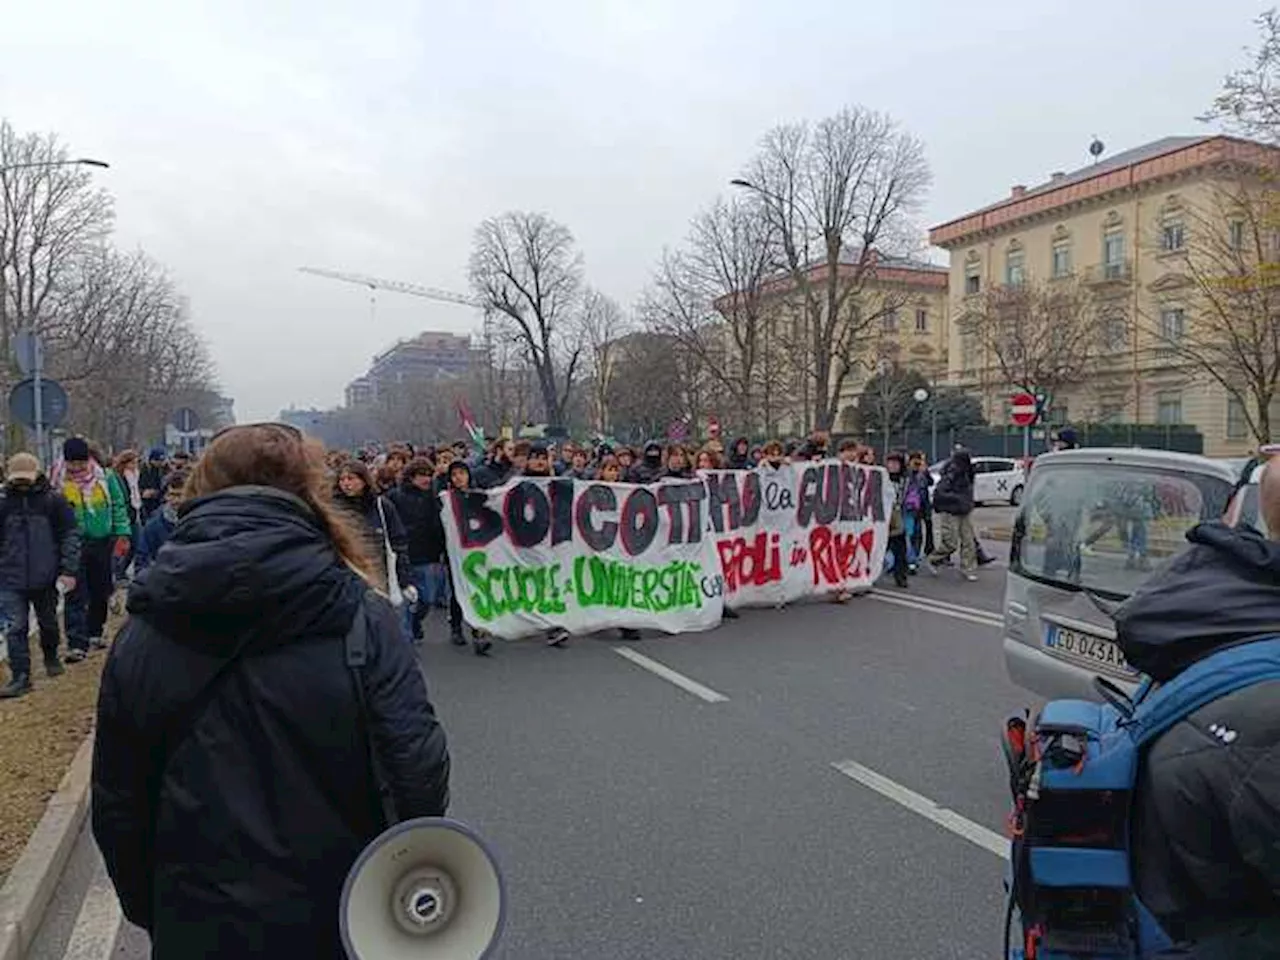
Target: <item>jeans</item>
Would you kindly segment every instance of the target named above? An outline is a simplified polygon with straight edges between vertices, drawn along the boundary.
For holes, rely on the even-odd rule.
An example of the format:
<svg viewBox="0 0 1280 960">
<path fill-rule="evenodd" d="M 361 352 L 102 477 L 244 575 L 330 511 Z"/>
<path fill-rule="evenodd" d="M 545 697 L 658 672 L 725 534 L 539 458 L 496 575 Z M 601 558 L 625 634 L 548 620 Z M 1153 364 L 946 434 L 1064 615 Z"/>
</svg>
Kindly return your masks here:
<svg viewBox="0 0 1280 960">
<path fill-rule="evenodd" d="M 429 578 L 429 602 L 430 606 L 446 607 L 451 596 L 449 577 L 447 569 L 447 562 L 443 563 L 428 564 Z"/>
<path fill-rule="evenodd" d="M 57 659 L 60 640 L 60 633 L 57 618 L 57 591 L 53 585 L 42 590 L 28 591 L 0 591 L 0 613 L 7 638 L 7 645 L 10 668 L 13 675 L 29 675 L 31 669 L 29 639 L 29 608 L 34 606 L 40 634 L 40 645 L 46 662 Z"/>
<path fill-rule="evenodd" d="M 65 614 L 69 649 L 88 651 L 90 638 L 101 638 L 105 627 L 109 601 L 113 587 L 113 558 L 114 538 L 96 540 L 85 540 L 82 545 L 81 561 L 75 589 L 66 597 Z"/>
<path fill-rule="evenodd" d="M 414 639 L 422 639 L 422 622 L 431 606 L 430 565 L 413 564 L 410 568 L 410 577 L 408 582 L 401 585 L 403 587 L 412 585 L 418 593 L 418 601 L 414 604 L 405 604 L 403 608 L 404 627 L 407 635 Z"/>
<path fill-rule="evenodd" d="M 893 558 L 893 572 L 895 583 L 899 586 L 906 586 L 908 582 L 908 544 L 907 537 L 905 533 L 891 534 L 888 538 L 888 552 Z"/>
</svg>

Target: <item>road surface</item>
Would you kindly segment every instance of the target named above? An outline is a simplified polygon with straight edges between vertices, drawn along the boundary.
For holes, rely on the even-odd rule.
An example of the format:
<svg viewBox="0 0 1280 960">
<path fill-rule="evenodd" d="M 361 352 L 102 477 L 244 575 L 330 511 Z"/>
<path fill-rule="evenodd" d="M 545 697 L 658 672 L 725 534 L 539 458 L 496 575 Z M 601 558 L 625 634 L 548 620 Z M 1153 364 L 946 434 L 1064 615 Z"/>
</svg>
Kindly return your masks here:
<svg viewBox="0 0 1280 960">
<path fill-rule="evenodd" d="M 997 733 L 1008 713 L 1034 699 L 1005 679 L 997 625 L 1003 579 L 1002 563 L 983 570 L 979 584 L 964 584 L 954 571 L 914 579 L 908 592 L 886 587 L 843 606 L 819 604 L 750 612 L 710 633 L 624 642 L 606 636 L 576 639 L 564 651 L 531 644 L 503 645 L 489 662 L 437 641 L 423 649 L 432 692 L 449 734 L 454 761 L 452 814 L 478 828 L 500 852 L 511 902 L 501 960 L 586 960 L 911 957 L 988 959 L 999 954 L 1003 827 L 1008 797 Z M 30 960 L 143 960 L 146 938 L 122 921 L 90 836 L 81 837 Z"/>
</svg>

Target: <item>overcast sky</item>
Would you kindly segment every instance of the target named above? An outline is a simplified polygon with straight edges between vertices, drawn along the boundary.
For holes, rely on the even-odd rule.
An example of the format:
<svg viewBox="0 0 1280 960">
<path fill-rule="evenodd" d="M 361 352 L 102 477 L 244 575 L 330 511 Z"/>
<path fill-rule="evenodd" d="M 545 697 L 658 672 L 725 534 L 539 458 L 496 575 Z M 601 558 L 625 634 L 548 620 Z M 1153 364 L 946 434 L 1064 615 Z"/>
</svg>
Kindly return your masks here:
<svg viewBox="0 0 1280 960">
<path fill-rule="evenodd" d="M 627 304 L 633 303 L 662 247 L 680 242 L 690 216 L 747 163 L 761 134 L 776 122 L 823 116 L 850 102 L 888 111 L 925 141 L 935 177 L 923 228 L 1087 162 L 1086 147 L 1096 133 L 1112 153 L 1165 135 L 1201 132 L 1195 120 L 1256 35 L 1251 21 L 1262 7 L 1244 0 L 967 0 L 924 0 L 903 4 L 824 0 L 784 3 L 761 0 L 216 0 L 8 0 L 0 33 L 0 113 L 22 130 L 56 131 L 77 154 L 111 162 L 96 178 L 116 196 L 120 243 L 142 247 L 169 267 L 189 298 L 241 420 L 274 417 L 283 406 L 337 405 L 344 385 L 395 339 L 428 328 L 470 332 L 478 320 L 468 308 L 382 293 L 373 319 L 364 289 L 297 273 L 301 264 L 333 268 L 466 291 L 466 260 L 477 221 L 510 208 L 542 209 L 571 227 L 585 255 L 589 281 Z"/>
</svg>

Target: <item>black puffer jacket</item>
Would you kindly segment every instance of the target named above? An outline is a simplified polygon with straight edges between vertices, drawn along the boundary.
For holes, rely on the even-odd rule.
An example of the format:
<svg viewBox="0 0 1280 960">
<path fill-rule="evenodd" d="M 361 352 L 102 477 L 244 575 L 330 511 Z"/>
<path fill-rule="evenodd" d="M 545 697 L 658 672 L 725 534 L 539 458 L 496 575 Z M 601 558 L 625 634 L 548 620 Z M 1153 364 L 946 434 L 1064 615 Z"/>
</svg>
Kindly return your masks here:
<svg viewBox="0 0 1280 960">
<path fill-rule="evenodd" d="M 1139 780 L 1134 825 L 1134 858 L 1139 896 L 1175 936 L 1192 944 L 1184 955 L 1205 959 L 1280 957 L 1280 681 L 1248 687 L 1197 710 L 1157 740 L 1144 758 Z M 1129 662 L 1157 680 L 1167 680 L 1222 646 L 1280 632 L 1280 543 L 1267 540 L 1251 528 L 1235 530 L 1216 522 L 1198 525 L 1186 535 L 1193 546 L 1156 572 L 1115 615 L 1119 642 Z M 1235 734 L 1228 743 L 1209 730 L 1220 723 Z"/>
<path fill-rule="evenodd" d="M 407 538 L 407 554 L 411 565 L 421 565 L 440 562 L 445 551 L 445 536 L 440 514 L 441 507 L 433 478 L 432 487 L 425 491 L 421 490 L 408 480 L 387 494 L 387 498 L 394 506 L 405 529 Z"/>
<path fill-rule="evenodd" d="M 0 589 L 10 591 L 35 591 L 51 588 L 59 575 L 77 576 L 82 541 L 73 509 L 62 496 L 50 490 L 47 479 L 41 475 L 32 486 L 7 485 L 0 500 Z"/>
<path fill-rule="evenodd" d="M 154 958 L 343 957 L 338 930 L 338 899 L 345 875 L 360 850 L 384 828 L 350 671 L 344 660 L 344 639 L 358 610 L 368 621 L 369 658 L 365 678 L 372 732 L 401 818 L 443 814 L 447 806 L 449 757 L 420 669 L 388 603 L 364 599 L 366 585 L 341 561 L 305 504 L 277 490 L 234 488 L 187 504 L 171 541 L 132 588 L 128 604 L 131 617 L 113 645 L 102 678 L 93 769 L 92 828 L 128 919 L 150 931 Z M 210 688 L 215 673 L 243 643 L 241 653 Z"/>
<path fill-rule="evenodd" d="M 932 505 L 935 512 L 958 516 L 966 516 L 972 513 L 974 506 L 974 476 L 971 462 L 968 456 L 953 455 L 941 472 L 940 478 L 933 491 Z"/>
</svg>

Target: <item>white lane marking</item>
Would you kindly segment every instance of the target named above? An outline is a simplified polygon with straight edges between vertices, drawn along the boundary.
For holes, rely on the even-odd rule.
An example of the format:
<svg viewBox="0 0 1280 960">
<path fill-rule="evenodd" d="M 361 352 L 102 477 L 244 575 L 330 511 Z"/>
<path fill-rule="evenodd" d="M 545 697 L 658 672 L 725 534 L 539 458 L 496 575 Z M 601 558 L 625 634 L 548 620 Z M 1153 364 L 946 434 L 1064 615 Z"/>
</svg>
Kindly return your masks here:
<svg viewBox="0 0 1280 960">
<path fill-rule="evenodd" d="M 874 588 L 871 592 L 873 596 L 897 599 L 906 599 L 926 605 L 935 606 L 977 616 L 994 617 L 998 619 L 1002 616 L 1001 611 L 982 608 L 972 607 L 941 599 L 926 594 L 914 593 L 904 595 L 900 591 L 896 592 L 878 588 Z"/>
<path fill-rule="evenodd" d="M 108 960 L 114 948 L 123 918 L 120 905 L 104 864 L 99 858 L 96 864 L 86 893 L 65 949 L 62 960 Z"/>
<path fill-rule="evenodd" d="M 945 607 L 922 603 L 908 598 L 872 593 L 871 598 L 878 601 L 926 612 L 937 614 L 986 626 L 1003 627 L 1003 621 L 998 615 L 992 614 L 976 615 Z"/>
<path fill-rule="evenodd" d="M 727 697 L 630 648 L 613 647 L 615 653 L 697 697 L 709 703 L 727 702 Z"/>
<path fill-rule="evenodd" d="M 1009 841 L 1000 835 L 948 809 L 896 782 L 852 760 L 844 760 L 831 764 L 837 771 L 970 842 L 1004 859 L 1009 857 Z"/>
</svg>

